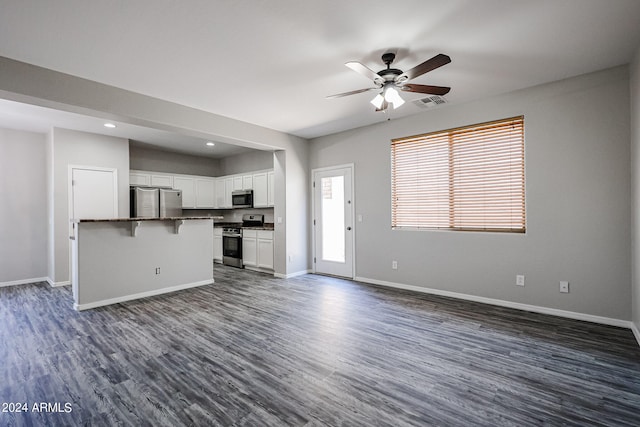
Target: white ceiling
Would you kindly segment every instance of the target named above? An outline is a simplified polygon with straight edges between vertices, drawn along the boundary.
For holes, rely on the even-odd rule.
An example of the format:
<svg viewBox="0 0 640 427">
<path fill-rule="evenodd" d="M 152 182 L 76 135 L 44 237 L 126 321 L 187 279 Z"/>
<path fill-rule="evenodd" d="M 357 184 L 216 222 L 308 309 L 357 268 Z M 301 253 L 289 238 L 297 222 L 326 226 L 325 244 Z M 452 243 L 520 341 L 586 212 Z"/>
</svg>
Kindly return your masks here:
<svg viewBox="0 0 640 427">
<path fill-rule="evenodd" d="M 452 90 L 446 97 L 449 103 L 461 103 L 627 63 L 640 43 L 640 0 L 397 0 L 393 2 L 368 0 L 333 0 L 311 1 L 289 0 L 236 1 L 230 0 L 137 0 L 133 2 L 114 0 L 89 1 L 83 0 L 0 0 L 0 56 L 3 56 L 307 138 L 311 138 L 387 120 L 386 114 L 373 112 L 371 92 L 327 101 L 324 96 L 371 86 L 369 81 L 342 65 L 348 61 L 359 61 L 376 71 L 384 67 L 379 56 L 390 49 L 398 52 L 394 67 L 406 70 L 440 52 L 451 56 L 452 63 L 415 79 L 414 83 L 451 86 Z M 390 113 L 391 119 L 425 111 L 411 102 Z M 418 94 L 402 93 L 408 102 L 422 97 Z M 133 138 L 152 143 L 154 137 Z"/>
</svg>

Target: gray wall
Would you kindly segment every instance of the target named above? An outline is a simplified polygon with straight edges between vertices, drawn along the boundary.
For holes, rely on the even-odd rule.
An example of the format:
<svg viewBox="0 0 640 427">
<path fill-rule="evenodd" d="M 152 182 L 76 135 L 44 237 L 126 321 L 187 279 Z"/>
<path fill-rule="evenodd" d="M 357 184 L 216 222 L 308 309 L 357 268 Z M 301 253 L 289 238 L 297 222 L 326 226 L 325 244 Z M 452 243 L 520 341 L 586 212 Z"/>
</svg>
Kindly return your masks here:
<svg viewBox="0 0 640 427">
<path fill-rule="evenodd" d="M 259 170 L 272 169 L 274 164 L 273 153 L 272 151 L 260 151 L 256 150 L 251 152 L 223 158 L 219 160 L 220 170 L 219 176 L 236 174 L 255 171 Z"/>
<path fill-rule="evenodd" d="M 355 166 L 355 213 L 363 215 L 363 222 L 356 224 L 356 276 L 367 279 L 429 288 L 622 320 L 631 320 L 630 253 L 630 183 L 629 86 L 628 67 L 624 66 L 466 104 L 445 106 L 417 115 L 312 140 L 310 146 L 310 168 L 316 168 L 354 162 Z M 527 234 L 432 231 L 392 231 L 390 225 L 390 139 L 514 116 L 521 114 L 525 116 Z M 571 294 L 559 294 L 559 280 L 569 280 Z M 526 287 L 515 287 L 516 274 L 526 275 Z M 398 260 L 398 270 L 391 270 L 391 260 Z"/>
<path fill-rule="evenodd" d="M 80 222 L 77 235 L 78 280 L 74 282 L 74 295 L 76 304 L 82 309 L 106 304 L 113 299 L 128 299 L 135 294 L 148 293 L 156 294 L 173 289 L 212 282 L 213 270 L 213 229 L 211 220 L 188 220 L 181 225 L 178 235 L 174 231 L 174 221 L 143 221 L 139 227 L 136 238 L 131 238 L 131 222 Z M 155 274 L 156 268 L 160 268 L 160 274 Z"/>
<path fill-rule="evenodd" d="M 0 284 L 9 282 L 24 281 L 31 279 L 43 279 L 47 274 L 47 258 L 46 173 L 45 153 L 46 135 L 36 133 L 5 129 L 0 129 Z"/>
<path fill-rule="evenodd" d="M 50 250 L 53 254 L 53 270 L 49 271 L 48 278 L 56 284 L 67 284 L 70 280 L 70 254 L 69 191 L 69 184 L 68 179 L 69 165 L 115 168 L 118 172 L 118 207 L 119 217 L 129 217 L 129 148 L 127 139 L 118 138 L 58 128 L 53 128 L 52 133 L 51 165 L 53 190 L 53 205 L 51 210 L 50 225 L 53 229 L 52 238 L 49 242 Z"/>
<path fill-rule="evenodd" d="M 219 160 L 205 157 L 176 153 L 155 149 L 148 145 L 133 141 L 130 141 L 129 149 L 130 163 L 130 169 L 149 171 L 192 175 L 209 176 L 213 177 L 223 175 L 220 171 Z"/>
<path fill-rule="evenodd" d="M 633 202 L 632 213 L 632 307 L 633 312 L 632 319 L 635 326 L 636 337 L 640 343 L 640 47 L 636 52 L 634 60 L 630 66 L 631 76 L 630 86 L 631 100 L 631 136 L 632 154 L 631 158 L 632 168 L 632 198 Z"/>
</svg>

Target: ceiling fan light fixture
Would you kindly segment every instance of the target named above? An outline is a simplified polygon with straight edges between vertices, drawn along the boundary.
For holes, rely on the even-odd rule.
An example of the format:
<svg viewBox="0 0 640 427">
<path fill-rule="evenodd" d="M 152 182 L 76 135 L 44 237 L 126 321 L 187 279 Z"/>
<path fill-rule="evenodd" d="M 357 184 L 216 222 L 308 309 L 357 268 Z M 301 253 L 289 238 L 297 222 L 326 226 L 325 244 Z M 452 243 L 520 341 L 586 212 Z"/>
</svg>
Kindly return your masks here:
<svg viewBox="0 0 640 427">
<path fill-rule="evenodd" d="M 375 98 L 370 101 L 377 109 L 380 109 L 385 99 L 382 95 L 383 94 L 377 94 Z"/>
<path fill-rule="evenodd" d="M 386 101 L 393 104 L 394 109 L 396 109 L 403 105 L 405 101 L 401 98 L 397 90 L 393 87 L 388 87 L 385 91 L 384 98 Z"/>
</svg>

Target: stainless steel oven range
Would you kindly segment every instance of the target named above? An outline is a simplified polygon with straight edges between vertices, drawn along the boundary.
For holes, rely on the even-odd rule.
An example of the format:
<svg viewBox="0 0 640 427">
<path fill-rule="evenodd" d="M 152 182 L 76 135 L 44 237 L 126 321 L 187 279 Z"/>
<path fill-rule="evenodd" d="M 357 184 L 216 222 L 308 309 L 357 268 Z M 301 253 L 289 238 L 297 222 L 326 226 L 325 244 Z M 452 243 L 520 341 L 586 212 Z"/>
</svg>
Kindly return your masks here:
<svg viewBox="0 0 640 427">
<path fill-rule="evenodd" d="M 231 226 L 223 227 L 222 237 L 223 241 L 223 264 L 241 268 L 243 268 L 242 237 L 242 227 L 257 227 L 259 228 L 264 226 L 264 215 L 260 214 L 244 214 L 242 217 L 242 224 L 235 225 Z"/>
<path fill-rule="evenodd" d="M 243 268 L 242 249 L 242 227 L 224 227 L 222 232 L 223 248 L 223 264 L 240 268 Z"/>
</svg>

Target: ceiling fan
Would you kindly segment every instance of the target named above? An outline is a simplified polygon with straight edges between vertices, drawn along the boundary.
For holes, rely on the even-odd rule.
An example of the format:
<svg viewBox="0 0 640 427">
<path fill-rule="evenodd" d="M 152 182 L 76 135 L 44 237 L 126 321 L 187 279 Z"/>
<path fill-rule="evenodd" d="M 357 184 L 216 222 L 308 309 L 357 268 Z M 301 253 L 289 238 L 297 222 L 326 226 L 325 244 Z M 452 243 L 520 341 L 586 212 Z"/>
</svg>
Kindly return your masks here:
<svg viewBox="0 0 640 427">
<path fill-rule="evenodd" d="M 367 67 L 359 62 L 354 61 L 344 64 L 348 67 L 373 81 L 375 87 L 366 88 L 329 96 L 325 98 L 330 99 L 337 98 L 374 90 L 381 90 L 371 102 L 376 107 L 376 111 L 385 111 L 391 103 L 394 109 L 400 107 L 405 101 L 400 97 L 398 90 L 408 92 L 421 93 L 435 95 L 444 95 L 451 91 L 449 87 L 404 83 L 408 81 L 451 62 L 450 56 L 439 54 L 405 72 L 401 70 L 389 67 L 395 59 L 395 54 L 390 52 L 382 54 L 382 60 L 387 67 L 377 73 Z"/>
</svg>

